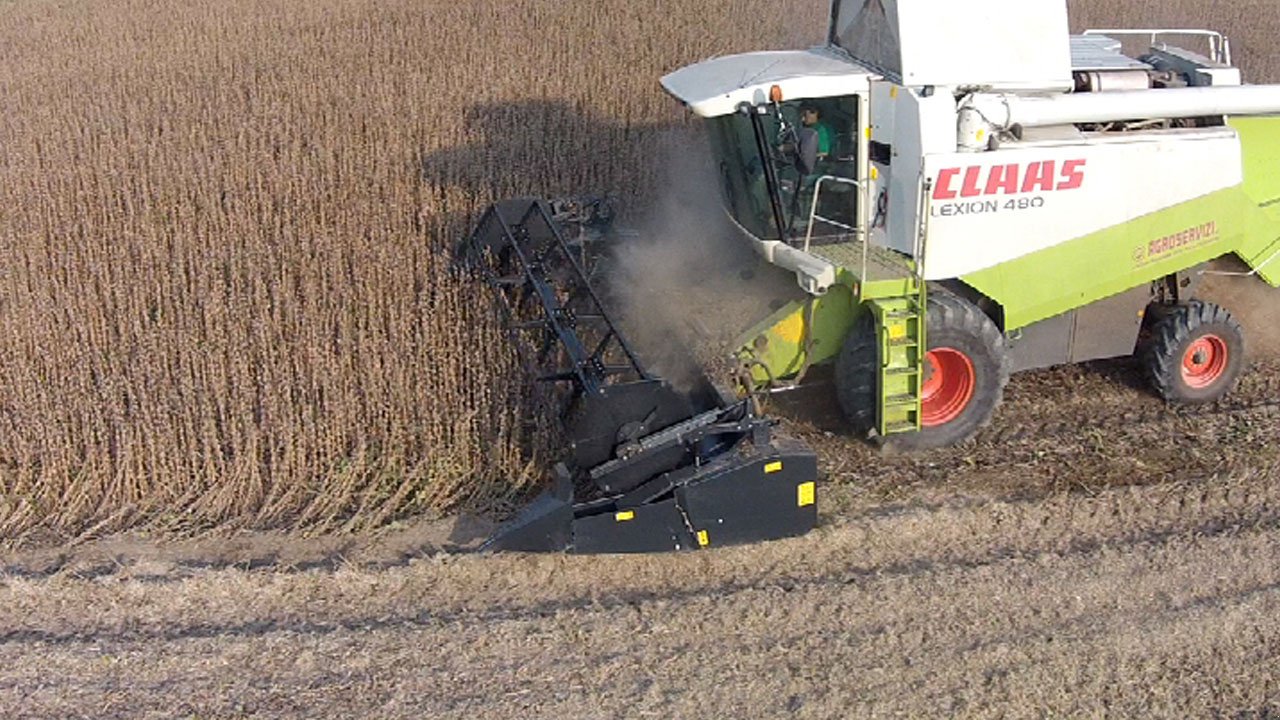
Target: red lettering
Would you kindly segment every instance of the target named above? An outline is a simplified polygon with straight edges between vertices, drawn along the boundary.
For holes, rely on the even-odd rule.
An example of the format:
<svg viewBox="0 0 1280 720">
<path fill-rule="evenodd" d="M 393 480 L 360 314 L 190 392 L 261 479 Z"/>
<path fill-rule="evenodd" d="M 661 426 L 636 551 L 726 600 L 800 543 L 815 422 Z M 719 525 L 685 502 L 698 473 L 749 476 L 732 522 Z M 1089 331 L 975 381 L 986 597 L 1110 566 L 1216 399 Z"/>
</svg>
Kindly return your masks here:
<svg viewBox="0 0 1280 720">
<path fill-rule="evenodd" d="M 939 171 L 933 193 L 933 201 L 949 201 L 961 198 L 1001 195 L 1009 196 L 1029 193 L 1074 190 L 1082 187 L 1086 178 L 1087 159 L 1063 161 L 1061 167 L 1055 159 L 1029 163 L 1024 170 L 1020 164 L 1005 164 L 988 167 L 946 168 Z"/>
<path fill-rule="evenodd" d="M 1147 257 L 1153 257 L 1173 253 L 1188 247 L 1210 241 L 1217 237 L 1218 231 L 1215 220 L 1207 223 L 1150 241 L 1147 248 Z"/>
<path fill-rule="evenodd" d="M 1057 185 L 1057 190 L 1061 191 L 1079 189 L 1083 184 L 1085 176 L 1084 169 L 1087 161 L 1084 159 L 1065 161 L 1061 170 L 1062 181 Z"/>
<path fill-rule="evenodd" d="M 1020 166 L 1015 164 L 992 167 L 989 175 L 985 194 L 994 195 L 1001 191 L 1006 195 L 1015 195 L 1019 193 Z"/>
<path fill-rule="evenodd" d="M 951 200 L 957 197 L 956 191 L 952 188 L 952 184 L 959 171 L 957 168 L 948 168 L 940 171 L 938 177 L 933 197 L 934 200 Z"/>
<path fill-rule="evenodd" d="M 970 198 L 982 195 L 982 190 L 979 186 L 979 181 L 983 168 L 975 166 L 967 169 L 961 191 L 961 196 L 965 198 Z"/>
<path fill-rule="evenodd" d="M 1056 161 L 1033 162 L 1027 168 L 1025 179 L 1020 190 L 1024 193 L 1034 192 L 1038 189 L 1044 192 L 1052 192 L 1054 188 Z"/>
</svg>

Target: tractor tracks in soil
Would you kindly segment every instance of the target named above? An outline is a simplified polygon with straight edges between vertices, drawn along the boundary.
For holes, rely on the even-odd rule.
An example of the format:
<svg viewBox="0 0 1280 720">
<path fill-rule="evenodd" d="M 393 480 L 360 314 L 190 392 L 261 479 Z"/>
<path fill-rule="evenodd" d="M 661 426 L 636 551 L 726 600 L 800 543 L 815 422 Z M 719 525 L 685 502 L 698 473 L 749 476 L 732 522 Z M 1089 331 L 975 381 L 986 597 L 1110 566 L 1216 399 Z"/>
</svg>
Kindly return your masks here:
<svg viewBox="0 0 1280 720">
<path fill-rule="evenodd" d="M 1112 362 L 1015 375 L 991 424 L 973 440 L 954 448 L 914 454 L 895 454 L 843 433 L 837 411 L 823 408 L 828 397 L 820 389 L 780 407 L 787 428 L 817 449 L 826 478 L 825 514 L 833 518 L 901 503 L 931 505 L 997 498 L 1034 500 L 1065 492 L 1091 495 L 1107 488 L 1159 484 L 1190 477 L 1218 477 L 1276 465 L 1280 449 L 1280 363 L 1258 363 L 1229 398 L 1209 406 L 1177 407 L 1164 404 L 1146 389 L 1138 369 L 1130 362 Z"/>
<path fill-rule="evenodd" d="M 910 580 L 992 568 L 1003 564 L 1038 561 L 1044 552 L 1010 546 L 993 548 L 986 555 L 967 557 L 949 556 L 923 557 L 877 566 L 853 567 L 814 576 L 786 577 L 762 581 L 734 582 L 676 591 L 622 593 L 601 597 L 579 597 L 512 607 L 500 606 L 467 610 L 424 610 L 411 615 L 340 618 L 316 622 L 293 619 L 268 618 L 240 624 L 173 626 L 162 628 L 72 632 L 42 629 L 12 630 L 0 633 L 0 646 L 38 643 L 44 646 L 156 641 L 167 642 L 196 639 L 261 637 L 273 634 L 322 635 L 346 631 L 370 632 L 387 629 L 550 620 L 566 613 L 601 613 L 628 608 L 639 611 L 650 607 L 684 603 L 728 601 L 748 593 L 780 594 L 827 591 L 877 580 Z M 1244 524 L 1211 520 L 1189 528 L 1154 530 L 1113 539 L 1079 539 L 1052 554 L 1059 559 L 1104 559 L 1107 555 L 1128 553 L 1139 547 L 1157 547 L 1194 536 L 1198 542 L 1280 531 L 1280 513 L 1270 513 L 1263 517 L 1250 517 Z M 1274 591 L 1280 589 L 1279 581 L 1247 591 Z"/>
<path fill-rule="evenodd" d="M 1029 440 L 1045 440 L 1079 432 L 1084 427 L 1097 431 L 1102 431 L 1141 426 L 1167 425 L 1180 421 L 1193 421 L 1214 418 L 1258 414 L 1265 416 L 1280 416 L 1280 377 L 1268 374 L 1246 378 L 1237 391 L 1227 398 L 1207 406 L 1199 407 L 1184 407 L 1155 404 L 1149 398 L 1137 403 L 1138 408 L 1110 407 L 1104 401 L 1083 424 L 1082 418 L 1040 419 L 1029 422 L 1005 423 L 988 429 L 980 434 L 979 440 L 988 443 L 1017 442 Z"/>
<path fill-rule="evenodd" d="M 205 592 L 224 578 L 275 577 L 274 584 L 287 588 L 290 576 L 314 592 L 317 573 L 284 574 L 228 569 L 193 573 L 164 584 L 94 579 L 10 580 L 0 595 L 49 583 L 77 586 L 91 606 L 111 607 L 114 612 L 68 616 L 22 602 L 8 602 L 0 611 L 0 648 L 37 644 L 44 646 L 267 636 L 273 634 L 322 635 L 348 631 L 550 620 L 566 613 L 595 613 L 702 602 L 722 602 L 747 593 L 783 594 L 825 591 L 888 579 L 910 581 L 1052 559 L 1101 562 L 1140 549 L 1253 535 L 1280 534 L 1280 489 L 1259 473 L 1241 477 L 1112 490 L 1093 497 L 1067 495 L 1041 500 L 966 502 L 930 507 L 921 505 L 888 507 L 863 516 L 842 519 L 805 538 L 745 548 L 728 548 L 702 556 L 668 556 L 608 559 L 549 557 L 463 556 L 390 568 L 350 569 L 336 574 L 373 577 L 384 574 L 404 592 L 422 592 L 412 603 L 394 593 L 361 611 L 335 603 L 335 597 L 313 597 L 309 613 L 268 612 L 149 617 L 148 609 L 162 609 L 164 593 Z M 115 606 L 122 589 L 147 601 L 131 609 Z M 609 576 L 591 576 L 606 564 L 614 566 Z M 511 575 L 531 582 L 501 582 Z"/>
</svg>

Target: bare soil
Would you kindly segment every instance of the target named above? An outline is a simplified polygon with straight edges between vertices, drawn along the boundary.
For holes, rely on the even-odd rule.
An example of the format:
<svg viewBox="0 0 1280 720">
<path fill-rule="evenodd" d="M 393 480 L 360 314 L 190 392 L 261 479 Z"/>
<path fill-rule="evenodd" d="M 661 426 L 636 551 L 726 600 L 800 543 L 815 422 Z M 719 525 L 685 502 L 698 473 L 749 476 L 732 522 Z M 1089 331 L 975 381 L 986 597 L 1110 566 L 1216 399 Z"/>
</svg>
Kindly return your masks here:
<svg viewBox="0 0 1280 720">
<path fill-rule="evenodd" d="M 838 432 L 822 381 L 773 408 L 824 457 L 823 528 L 799 540 L 688 555 L 623 558 L 500 556 L 437 552 L 470 547 L 489 527 L 467 520 L 423 522 L 362 539 L 241 536 L 162 546 L 134 537 L 8 556 L 0 591 L 0 715 L 4 717 L 781 717 L 1195 717 L 1270 718 L 1280 716 L 1280 452 L 1280 366 L 1260 362 L 1231 400 L 1210 408 L 1173 411 L 1148 395 L 1131 363 L 1117 362 L 1019 376 L 996 423 L 966 447 L 916 456 L 889 456 Z"/>
</svg>

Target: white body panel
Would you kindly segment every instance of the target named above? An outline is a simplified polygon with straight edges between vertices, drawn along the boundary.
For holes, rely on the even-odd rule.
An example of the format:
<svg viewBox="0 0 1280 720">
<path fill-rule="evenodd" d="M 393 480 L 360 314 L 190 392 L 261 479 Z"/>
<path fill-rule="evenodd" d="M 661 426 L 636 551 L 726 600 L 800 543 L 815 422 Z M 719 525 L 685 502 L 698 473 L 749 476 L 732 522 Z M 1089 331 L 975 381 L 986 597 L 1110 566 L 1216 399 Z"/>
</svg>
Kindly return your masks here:
<svg viewBox="0 0 1280 720">
<path fill-rule="evenodd" d="M 1013 260 L 1244 182 L 1239 137 L 1228 128 L 1095 137 L 1082 144 L 1044 145 L 982 153 L 954 153 L 931 155 L 925 161 L 927 176 L 933 183 L 925 272 L 926 279 L 939 280 L 959 277 Z"/>
<path fill-rule="evenodd" d="M 734 113 L 743 102 L 759 105 L 769 102 L 772 87 L 777 86 L 782 90 L 784 99 L 819 98 L 867 93 L 870 72 L 854 63 L 837 51 L 825 48 L 817 48 L 805 51 L 760 52 L 716 58 L 677 70 L 660 79 L 664 89 L 701 117 L 717 117 Z"/>
<path fill-rule="evenodd" d="M 1069 89 L 1072 85 L 1067 8 L 1063 0 L 985 0 L 981 3 L 965 3 L 939 0 L 841 0 L 834 20 L 833 39 L 854 57 L 907 86 L 984 86 L 1002 89 Z"/>
<path fill-rule="evenodd" d="M 794 272 L 801 288 L 807 293 L 819 296 L 825 294 L 837 281 L 838 270 L 837 266 L 826 260 L 782 242 L 771 240 L 762 240 L 744 228 L 729 215 L 730 222 L 758 255 L 769 263 Z"/>
<path fill-rule="evenodd" d="M 899 91 L 895 103 L 895 137 L 892 141 L 893 157 L 885 179 L 888 189 L 888 215 L 883 239 L 875 238 L 881 245 L 908 255 L 913 255 L 919 232 L 920 191 L 925 156 L 955 153 L 955 133 L 956 103 L 951 93 L 936 93 L 926 98 L 911 90 Z"/>
</svg>

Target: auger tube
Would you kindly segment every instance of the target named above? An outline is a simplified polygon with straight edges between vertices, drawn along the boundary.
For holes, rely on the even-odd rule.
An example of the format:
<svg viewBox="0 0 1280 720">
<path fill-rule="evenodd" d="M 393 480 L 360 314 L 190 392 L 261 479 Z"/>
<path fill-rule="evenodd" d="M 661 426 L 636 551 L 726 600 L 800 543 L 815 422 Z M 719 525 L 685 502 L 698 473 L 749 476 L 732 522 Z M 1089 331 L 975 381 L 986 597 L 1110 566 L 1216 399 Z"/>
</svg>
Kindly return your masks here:
<svg viewBox="0 0 1280 720">
<path fill-rule="evenodd" d="M 1132 120 L 1169 119 L 1220 116 L 1252 116 L 1280 114 L 1280 85 L 1246 85 L 1239 86 L 1201 87 L 1034 96 L 1007 94 L 975 94 L 963 101 L 960 110 L 961 138 L 973 137 L 972 132 L 978 128 L 1006 130 L 1015 126 L 1038 127 L 1078 124 L 1091 124 Z"/>
</svg>

